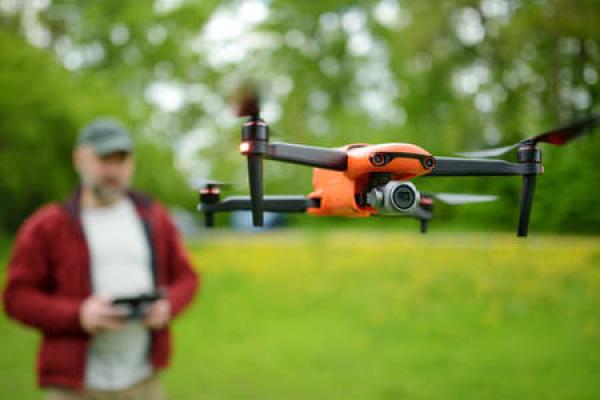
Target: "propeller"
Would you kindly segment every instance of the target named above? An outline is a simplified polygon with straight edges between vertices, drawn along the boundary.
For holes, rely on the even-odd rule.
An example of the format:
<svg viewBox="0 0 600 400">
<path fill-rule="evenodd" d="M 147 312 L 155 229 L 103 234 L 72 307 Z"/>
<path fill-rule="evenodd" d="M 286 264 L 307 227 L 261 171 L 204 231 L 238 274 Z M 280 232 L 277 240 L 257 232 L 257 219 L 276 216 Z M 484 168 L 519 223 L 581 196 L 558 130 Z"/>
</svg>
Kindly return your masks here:
<svg viewBox="0 0 600 400">
<path fill-rule="evenodd" d="M 563 145 L 589 131 L 600 123 L 600 115 L 593 115 L 574 122 L 568 125 L 542 133 L 538 135 L 521 141 L 512 145 L 502 147 L 470 152 L 462 152 L 457 154 L 461 156 L 475 158 L 483 158 L 498 157 L 522 145 L 527 144 L 534 145 L 538 143 L 547 143 L 559 146 Z"/>
<path fill-rule="evenodd" d="M 434 199 L 442 202 L 449 205 L 457 205 L 478 203 L 494 201 L 498 199 L 498 196 L 492 195 L 476 195 L 472 194 L 450 193 L 431 193 L 421 192 L 421 205 L 428 206 L 432 204 Z"/>
<path fill-rule="evenodd" d="M 444 203 L 451 205 L 471 204 L 475 203 L 488 202 L 497 200 L 499 196 L 491 195 L 479 195 L 467 194 L 445 193 L 436 193 L 431 195 L 432 197 Z"/>
<path fill-rule="evenodd" d="M 235 96 L 234 101 L 236 110 L 236 116 L 241 117 L 249 117 L 255 119 L 260 119 L 260 96 L 256 85 L 250 84 L 245 84 L 240 87 Z"/>
<path fill-rule="evenodd" d="M 540 151 L 535 147 L 539 143 L 547 143 L 558 146 L 561 146 L 584 134 L 596 127 L 600 122 L 600 115 L 591 115 L 565 126 L 551 130 L 521 141 L 515 144 L 503 147 L 479 151 L 459 153 L 459 155 L 466 157 L 481 158 L 498 157 L 514 149 L 519 148 L 517 158 L 519 162 L 540 162 L 541 158 Z M 532 174 L 523 176 L 523 183 L 520 204 L 520 211 L 517 235 L 521 237 L 527 236 L 530 217 L 536 181 L 536 176 Z"/>
<path fill-rule="evenodd" d="M 419 208 L 423 214 L 419 215 L 418 213 L 415 214 L 420 222 L 420 233 L 427 233 L 429 220 L 434 207 L 434 199 L 450 205 L 472 204 L 477 203 L 494 201 L 498 199 L 498 196 L 492 195 L 477 195 L 469 194 L 447 193 L 431 193 L 421 192 Z"/>
<path fill-rule="evenodd" d="M 231 182 L 227 182 L 211 179 L 194 179 L 190 180 L 190 184 L 194 187 L 199 191 L 204 189 L 215 188 L 228 188 L 232 186 Z"/>
<path fill-rule="evenodd" d="M 240 145 L 240 152 L 247 156 L 247 161 L 251 201 L 252 207 L 252 217 L 254 226 L 263 226 L 263 200 L 264 194 L 263 171 L 263 157 L 266 152 L 268 144 L 268 127 L 264 121 L 260 118 L 260 98 L 258 89 L 255 85 L 247 84 L 240 88 L 237 94 L 236 105 L 236 113 L 238 117 L 248 117 L 247 121 L 242 128 L 242 141 Z"/>
</svg>

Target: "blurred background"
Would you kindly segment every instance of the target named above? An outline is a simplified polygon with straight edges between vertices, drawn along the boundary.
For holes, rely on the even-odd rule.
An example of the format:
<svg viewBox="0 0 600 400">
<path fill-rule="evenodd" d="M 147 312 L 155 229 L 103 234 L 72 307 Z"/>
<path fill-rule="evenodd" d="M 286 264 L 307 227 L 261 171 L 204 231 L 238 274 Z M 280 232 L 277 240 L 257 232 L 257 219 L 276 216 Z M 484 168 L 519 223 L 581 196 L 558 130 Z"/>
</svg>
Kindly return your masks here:
<svg viewBox="0 0 600 400">
<path fill-rule="evenodd" d="M 260 83 L 264 93 L 264 119 L 273 127 L 272 140 L 336 147 L 349 143 L 408 142 L 418 144 L 437 156 L 512 143 L 599 110 L 600 7 L 595 0 L 570 1 L 562 0 L 530 1 L 496 0 L 466 1 L 365 1 L 353 4 L 343 1 L 298 2 L 281 0 L 213 1 L 160 0 L 127 2 L 118 1 L 0 0 L 0 171 L 0 229 L 10 232 L 34 209 L 46 201 L 63 199 L 76 183 L 69 154 L 79 129 L 97 115 L 114 115 L 126 121 L 139 142 L 137 187 L 152 193 L 166 203 L 193 212 L 197 200 L 192 183 L 209 177 L 234 183 L 231 193 L 248 194 L 245 161 L 237 149 L 241 121 L 233 116 L 230 98 L 242 82 L 251 79 Z M 541 231 L 600 233 L 600 192 L 595 188 L 600 180 L 596 159 L 600 146 L 600 134 L 559 149 L 542 146 L 547 173 L 537 187 L 531 226 Z M 498 203 L 443 210 L 436 216 L 440 224 L 514 230 L 520 178 L 446 178 L 416 182 L 419 189 L 501 195 Z M 304 194 L 311 191 L 311 169 L 267 161 L 265 178 L 267 194 Z M 292 224 L 357 224 L 351 221 L 293 218 Z M 388 224 L 414 227 L 412 222 L 388 220 Z"/>
<path fill-rule="evenodd" d="M 69 157 L 78 131 L 90 120 L 103 114 L 120 118 L 131 128 L 137 143 L 137 187 L 166 203 L 191 231 L 187 245 L 205 280 L 201 297 L 176 325 L 175 359 L 163 378 L 173 399 L 281 399 L 598 398 L 600 394 L 600 209 L 600 131 L 559 148 L 541 144 L 546 174 L 538 180 L 529 239 L 514 239 L 521 178 L 447 178 L 415 180 L 419 190 L 500 195 L 498 202 L 451 208 L 440 204 L 428 236 L 419 236 L 417 221 L 396 218 L 355 220 L 291 216 L 285 222 L 299 229 L 254 234 L 195 230 L 198 181 L 211 178 L 233 183 L 225 194 L 248 194 L 246 161 L 238 152 L 241 120 L 232 113 L 231 96 L 247 79 L 259 82 L 264 93 L 263 118 L 272 126 L 272 140 L 331 147 L 354 143 L 414 142 L 437 156 L 510 144 L 600 110 L 600 5 L 597 0 L 294 1 L 286 0 L 138 0 L 134 1 L 0 0 L 0 285 L 15 231 L 26 216 L 45 202 L 63 200 L 78 183 Z M 33 374 L 37 335 L 0 315 L 0 398 L 40 399 Z M 305 194 L 311 191 L 311 168 L 266 161 L 266 194 Z"/>
</svg>

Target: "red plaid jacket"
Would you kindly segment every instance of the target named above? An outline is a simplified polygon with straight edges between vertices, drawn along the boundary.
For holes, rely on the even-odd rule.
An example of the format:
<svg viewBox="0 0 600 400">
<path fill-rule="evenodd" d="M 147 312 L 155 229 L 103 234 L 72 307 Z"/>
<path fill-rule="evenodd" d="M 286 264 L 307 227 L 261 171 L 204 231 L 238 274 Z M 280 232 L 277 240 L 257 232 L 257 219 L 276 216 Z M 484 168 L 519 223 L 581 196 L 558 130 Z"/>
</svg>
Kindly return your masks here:
<svg viewBox="0 0 600 400">
<path fill-rule="evenodd" d="M 65 204 L 50 204 L 38 210 L 23 223 L 18 232 L 9 264 L 6 287 L 3 294 L 3 304 L 8 315 L 41 331 L 42 339 L 37 364 L 38 382 L 40 386 L 61 386 L 78 390 L 83 388 L 87 350 L 91 337 L 83 331 L 79 319 L 80 305 L 91 293 L 90 257 L 80 221 L 80 193 L 76 192 Z M 193 297 L 198 285 L 199 280 L 191 265 L 174 226 L 166 210 L 159 203 L 132 191 L 130 196 L 143 223 L 151 250 L 152 270 L 155 287 L 164 289 L 171 306 L 173 315 L 180 313 Z M 151 362 L 155 369 L 164 368 L 168 363 L 170 352 L 170 335 L 167 329 L 153 331 L 150 353 Z"/>
</svg>

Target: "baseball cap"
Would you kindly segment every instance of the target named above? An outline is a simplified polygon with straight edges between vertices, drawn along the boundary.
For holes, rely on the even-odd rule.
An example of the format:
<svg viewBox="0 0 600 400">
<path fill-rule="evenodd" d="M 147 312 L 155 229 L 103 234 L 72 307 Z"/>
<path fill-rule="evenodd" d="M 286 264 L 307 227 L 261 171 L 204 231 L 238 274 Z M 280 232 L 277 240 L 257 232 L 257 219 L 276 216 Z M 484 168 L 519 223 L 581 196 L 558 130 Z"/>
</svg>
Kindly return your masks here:
<svg viewBox="0 0 600 400">
<path fill-rule="evenodd" d="M 93 121 L 83 128 L 79 135 L 76 144 L 78 146 L 87 144 L 91 145 L 99 156 L 102 156 L 117 152 L 133 152 L 133 144 L 129 133 L 123 125 L 115 119 L 107 118 L 98 118 Z"/>
</svg>

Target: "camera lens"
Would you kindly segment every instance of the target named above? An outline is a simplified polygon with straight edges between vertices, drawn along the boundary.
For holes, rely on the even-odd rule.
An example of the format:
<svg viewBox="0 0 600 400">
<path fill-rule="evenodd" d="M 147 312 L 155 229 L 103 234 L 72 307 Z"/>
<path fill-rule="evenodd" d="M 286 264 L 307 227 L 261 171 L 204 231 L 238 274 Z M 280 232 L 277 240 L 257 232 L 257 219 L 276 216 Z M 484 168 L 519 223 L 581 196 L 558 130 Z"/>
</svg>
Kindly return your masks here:
<svg viewBox="0 0 600 400">
<path fill-rule="evenodd" d="M 379 215 L 389 215 L 410 214 L 418 207 L 420 199 L 420 193 L 412 182 L 408 181 L 400 181 L 392 180 L 384 185 L 373 188 L 367 195 L 367 203 L 376 209 Z"/>
<path fill-rule="evenodd" d="M 405 210 L 409 209 L 414 206 L 415 200 L 415 194 L 413 190 L 409 187 L 405 185 L 401 185 L 394 189 L 393 193 L 391 198 L 394 205 L 396 207 L 400 210 Z"/>
</svg>

